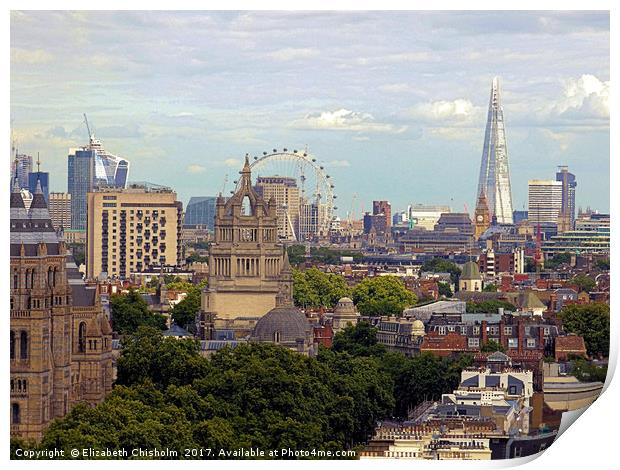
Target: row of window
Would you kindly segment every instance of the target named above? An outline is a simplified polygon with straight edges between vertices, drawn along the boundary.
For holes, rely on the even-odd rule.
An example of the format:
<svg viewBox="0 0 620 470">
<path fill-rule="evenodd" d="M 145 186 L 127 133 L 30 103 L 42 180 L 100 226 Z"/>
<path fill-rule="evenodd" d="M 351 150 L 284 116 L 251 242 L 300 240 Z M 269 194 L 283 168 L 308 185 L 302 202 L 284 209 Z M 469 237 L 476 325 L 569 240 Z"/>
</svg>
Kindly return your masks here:
<svg viewBox="0 0 620 470">
<path fill-rule="evenodd" d="M 23 330 L 19 333 L 19 337 L 18 338 L 14 330 L 10 330 L 10 358 L 15 360 L 17 349 L 19 349 L 19 359 L 28 359 L 29 351 L 29 340 L 27 331 Z"/>
<path fill-rule="evenodd" d="M 33 289 L 37 281 L 37 276 L 36 269 L 32 268 L 33 269 L 25 269 L 24 278 L 25 283 L 23 287 L 27 289 Z M 56 286 L 57 281 L 59 273 L 59 267 L 49 267 L 47 275 L 47 282 L 48 286 L 52 287 Z M 13 289 L 17 289 L 20 288 L 20 274 L 18 270 L 14 268 L 13 275 Z"/>
<path fill-rule="evenodd" d="M 11 379 L 10 383 L 11 393 L 17 392 L 20 393 L 26 393 L 27 391 L 27 380 L 25 379 Z"/>
<path fill-rule="evenodd" d="M 436 331 L 441 335 L 445 335 L 449 332 L 456 332 L 458 327 L 461 334 L 466 334 L 466 327 L 462 326 L 452 325 L 444 325 L 436 327 Z M 500 332 L 500 326 L 488 326 L 487 329 L 489 335 L 494 336 L 498 336 Z M 514 330 L 512 326 L 504 326 L 504 335 L 508 336 L 512 335 Z M 480 326 L 472 326 L 472 335 L 480 335 Z M 543 332 L 544 336 L 549 336 L 550 332 L 550 327 L 543 327 Z"/>
</svg>

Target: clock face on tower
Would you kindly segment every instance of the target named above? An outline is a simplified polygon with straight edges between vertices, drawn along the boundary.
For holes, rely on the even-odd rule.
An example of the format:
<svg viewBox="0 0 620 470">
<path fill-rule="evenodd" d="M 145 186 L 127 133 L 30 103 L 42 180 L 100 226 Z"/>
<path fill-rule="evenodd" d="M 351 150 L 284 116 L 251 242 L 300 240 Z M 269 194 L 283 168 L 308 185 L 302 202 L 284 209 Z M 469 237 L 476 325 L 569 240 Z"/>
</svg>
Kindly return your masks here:
<svg viewBox="0 0 620 470">
<path fill-rule="evenodd" d="M 483 216 L 482 215 L 478 215 L 477 217 L 477 221 L 480 222 L 484 221 L 483 220 Z"/>
</svg>

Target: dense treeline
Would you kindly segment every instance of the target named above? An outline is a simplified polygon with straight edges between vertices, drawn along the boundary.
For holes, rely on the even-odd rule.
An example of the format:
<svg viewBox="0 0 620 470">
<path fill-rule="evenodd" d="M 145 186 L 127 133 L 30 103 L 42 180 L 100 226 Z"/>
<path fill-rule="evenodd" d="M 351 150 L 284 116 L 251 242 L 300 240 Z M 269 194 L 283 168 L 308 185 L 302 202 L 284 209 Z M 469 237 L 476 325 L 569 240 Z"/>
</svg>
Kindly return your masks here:
<svg viewBox="0 0 620 470">
<path fill-rule="evenodd" d="M 336 336 L 334 350 L 321 348 L 317 358 L 307 357 L 272 344 L 247 344 L 221 350 L 209 359 L 200 356 L 197 341 L 165 338 L 154 328 L 143 327 L 126 339 L 118 367 L 117 385 L 105 401 L 94 408 L 79 404 L 67 416 L 52 423 L 40 444 L 29 446 L 38 449 L 66 449 L 90 447 L 96 449 L 175 449 L 182 458 L 184 448 L 231 449 L 257 447 L 268 450 L 283 448 L 337 450 L 354 449 L 368 440 L 378 420 L 406 417 L 409 409 L 425 399 L 437 398 L 457 385 L 461 368 L 472 363 L 467 355 L 458 361 L 445 360 L 427 354 L 412 358 L 389 352 L 376 343 L 376 331 L 365 322 L 350 328 Z M 29 445 L 18 440 L 12 440 L 12 447 Z"/>
</svg>

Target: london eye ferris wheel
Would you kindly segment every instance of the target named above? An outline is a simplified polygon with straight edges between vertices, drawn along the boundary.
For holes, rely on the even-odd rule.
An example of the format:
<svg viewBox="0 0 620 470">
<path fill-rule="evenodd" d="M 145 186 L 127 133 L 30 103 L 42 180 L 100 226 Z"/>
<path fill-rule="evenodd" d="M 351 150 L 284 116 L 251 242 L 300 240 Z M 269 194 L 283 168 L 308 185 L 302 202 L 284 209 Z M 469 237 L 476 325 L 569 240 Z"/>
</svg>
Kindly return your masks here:
<svg viewBox="0 0 620 470">
<path fill-rule="evenodd" d="M 274 149 L 270 152 L 265 151 L 260 155 L 253 156 L 250 161 L 251 170 L 258 184 L 262 181 L 276 177 L 281 177 L 290 182 L 294 181 L 299 197 L 289 202 L 280 208 L 287 220 L 285 225 L 291 229 L 285 231 L 288 236 L 282 237 L 294 240 L 308 240 L 327 236 L 336 210 L 335 201 L 337 197 L 334 191 L 335 187 L 331 175 L 328 174 L 324 164 L 306 150 L 290 150 L 284 148 L 280 150 Z M 239 181 L 234 181 L 237 186 Z"/>
</svg>

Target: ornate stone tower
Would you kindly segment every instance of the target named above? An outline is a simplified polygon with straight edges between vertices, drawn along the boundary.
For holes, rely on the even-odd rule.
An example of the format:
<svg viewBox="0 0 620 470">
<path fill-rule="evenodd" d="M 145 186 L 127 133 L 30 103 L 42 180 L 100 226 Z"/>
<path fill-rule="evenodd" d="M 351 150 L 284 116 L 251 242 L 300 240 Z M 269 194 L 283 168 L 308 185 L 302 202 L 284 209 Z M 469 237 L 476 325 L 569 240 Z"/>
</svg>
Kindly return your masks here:
<svg viewBox="0 0 620 470">
<path fill-rule="evenodd" d="M 18 186 L 13 187 L 10 204 L 10 280 L 10 397 L 11 435 L 27 438 L 38 439 L 51 420 L 65 415 L 76 401 L 100 402 L 111 389 L 112 379 L 111 331 L 96 296 L 96 287 L 88 290 L 81 279 L 70 279 L 71 275 L 67 267 L 67 251 L 63 241 L 54 230 L 39 181 L 30 208 L 27 212 Z"/>
<path fill-rule="evenodd" d="M 491 219 L 490 212 L 484 190 L 482 190 L 479 196 L 476 207 L 475 212 L 475 230 L 474 234 L 477 241 L 483 233 L 490 227 L 491 223 Z"/>
<path fill-rule="evenodd" d="M 226 203 L 221 196 L 217 199 L 214 232 L 214 240 L 210 247 L 209 262 L 208 287 L 203 291 L 198 326 L 199 335 L 204 339 L 212 339 L 216 330 L 226 329 L 235 331 L 235 335 L 241 337 L 250 333 L 259 319 L 276 306 L 276 296 L 282 290 L 281 277 L 285 264 L 283 254 L 283 248 L 278 239 L 278 223 L 275 200 L 271 199 L 266 203 L 263 199 L 252 187 L 250 164 L 247 156 L 242 170 L 237 192 Z M 288 276 L 288 290 L 292 292 L 292 282 Z"/>
</svg>

